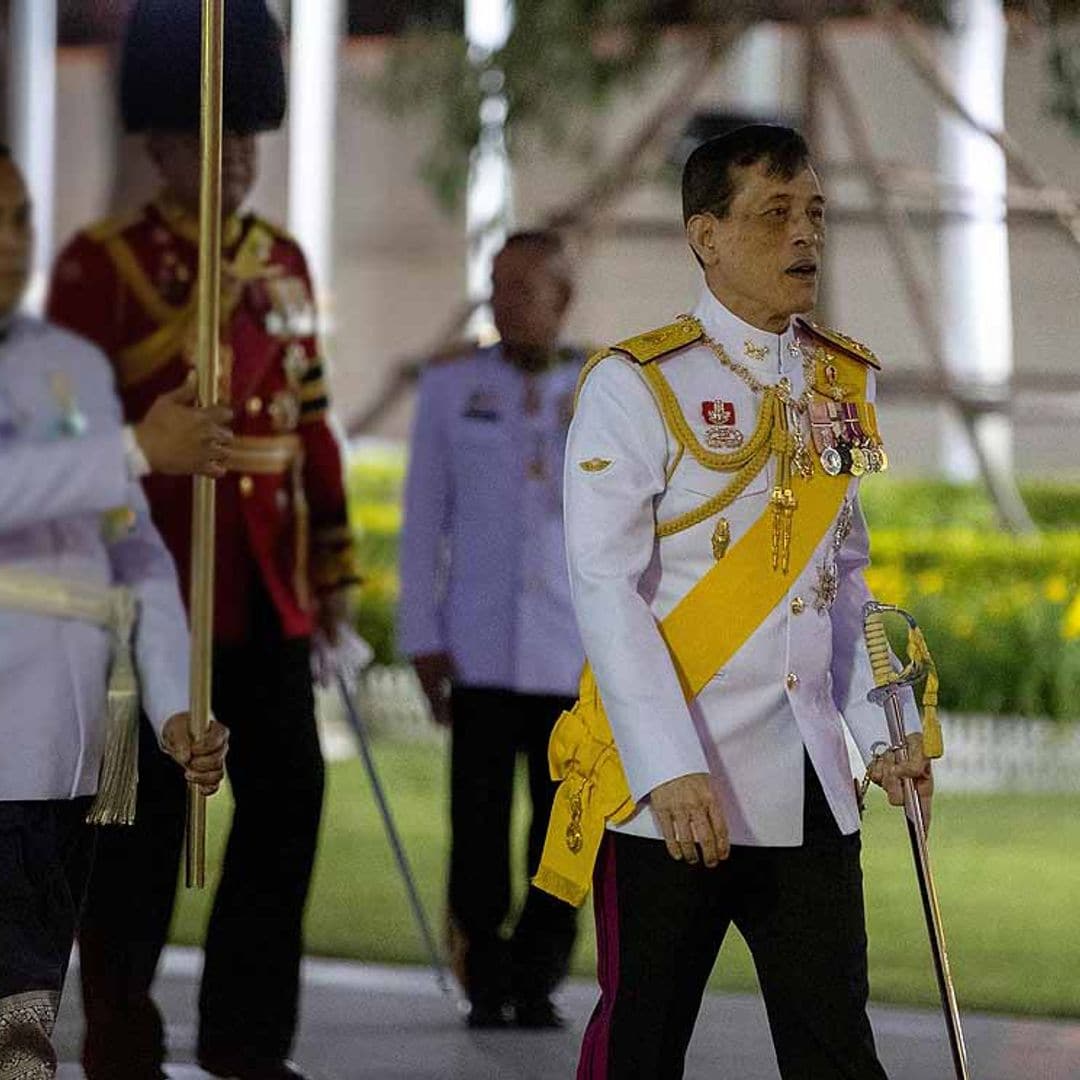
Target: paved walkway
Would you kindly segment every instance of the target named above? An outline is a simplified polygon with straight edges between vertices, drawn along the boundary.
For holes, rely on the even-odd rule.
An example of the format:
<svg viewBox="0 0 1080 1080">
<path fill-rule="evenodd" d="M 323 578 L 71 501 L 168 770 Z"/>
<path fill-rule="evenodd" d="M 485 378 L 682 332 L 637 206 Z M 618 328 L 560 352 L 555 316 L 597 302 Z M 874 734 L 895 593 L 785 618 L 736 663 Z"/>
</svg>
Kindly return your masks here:
<svg viewBox="0 0 1080 1080">
<path fill-rule="evenodd" d="M 454 1001 L 442 994 L 426 971 L 313 960 L 306 965 L 302 1028 L 295 1057 L 321 1080 L 571 1080 L 581 1033 L 595 999 L 595 989 L 588 983 L 572 983 L 563 993 L 559 1002 L 569 1022 L 566 1030 L 554 1033 L 505 1032 L 473 1034 L 465 1029 Z M 973 1015 L 964 1017 L 974 1080 L 1080 1080 L 1080 1024 Z M 686 1080 L 777 1080 L 763 1009 L 755 997 L 711 994 L 706 1000 L 689 1056 Z M 880 1007 L 871 1010 L 881 1055 L 892 1080 L 948 1080 L 953 1076 L 942 1023 L 937 1013 Z M 176 1064 L 170 1066 L 170 1077 L 200 1080 L 206 1075 L 190 1064 L 194 1039 L 195 989 L 201 955 L 195 950 L 173 949 L 166 954 L 158 994 L 169 1021 L 169 1038 Z M 79 1010 L 77 972 L 73 974 L 57 1031 L 63 1060 L 78 1059 Z M 82 1070 L 67 1064 L 60 1070 L 60 1080 L 82 1080 Z"/>
</svg>

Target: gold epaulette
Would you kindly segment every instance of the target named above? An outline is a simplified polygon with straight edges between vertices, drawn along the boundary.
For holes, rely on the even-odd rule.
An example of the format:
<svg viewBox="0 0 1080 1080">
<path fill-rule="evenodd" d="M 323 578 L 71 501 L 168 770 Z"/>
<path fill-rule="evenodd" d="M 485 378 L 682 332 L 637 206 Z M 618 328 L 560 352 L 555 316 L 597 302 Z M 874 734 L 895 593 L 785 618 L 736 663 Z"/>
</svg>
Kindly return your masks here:
<svg viewBox="0 0 1080 1080">
<path fill-rule="evenodd" d="M 848 356 L 877 370 L 881 370 L 881 363 L 871 349 L 864 344 L 836 330 L 818 325 L 805 318 L 796 319 L 797 325 L 826 345 L 839 350 Z"/>
<path fill-rule="evenodd" d="M 83 234 L 90 239 L 98 243 L 103 243 L 118 236 L 132 226 L 140 222 L 143 216 L 141 212 L 128 212 L 112 216 L 87 227 L 83 230 Z"/>
<path fill-rule="evenodd" d="M 284 227 L 257 214 L 251 214 L 250 219 L 251 225 L 260 227 L 264 231 L 269 234 L 276 240 L 294 246 L 299 246 L 297 239 Z"/>
<path fill-rule="evenodd" d="M 612 346 L 613 350 L 628 356 L 640 364 L 647 364 L 692 344 L 701 339 L 703 332 L 699 324 L 695 320 L 681 319 L 670 324 L 627 339 Z"/>
</svg>

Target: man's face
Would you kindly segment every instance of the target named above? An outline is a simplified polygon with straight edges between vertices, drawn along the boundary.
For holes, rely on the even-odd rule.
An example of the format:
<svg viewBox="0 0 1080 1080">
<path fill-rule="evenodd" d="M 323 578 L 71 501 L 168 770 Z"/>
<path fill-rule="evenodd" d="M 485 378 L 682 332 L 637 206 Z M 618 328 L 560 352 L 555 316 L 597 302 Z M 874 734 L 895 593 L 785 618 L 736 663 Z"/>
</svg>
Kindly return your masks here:
<svg viewBox="0 0 1080 1080">
<path fill-rule="evenodd" d="M 18 307 L 26 287 L 31 267 L 33 236 L 31 205 L 25 182 L 19 169 L 11 159 L 0 159 L 0 318 L 6 318 Z"/>
<path fill-rule="evenodd" d="M 492 275 L 492 304 L 495 324 L 501 339 L 509 345 L 527 348 L 550 348 L 555 342 L 569 302 L 569 288 L 554 264 L 556 257 L 545 253 L 535 245 L 524 243 L 505 248 L 495 257 Z"/>
<path fill-rule="evenodd" d="M 187 210 L 197 214 L 199 203 L 201 164 L 199 134 L 183 132 L 153 132 L 148 139 L 148 150 L 169 193 Z M 226 132 L 222 141 L 222 210 L 226 216 L 238 211 L 254 185 L 257 172 L 257 139 L 253 134 L 242 135 Z"/>
<path fill-rule="evenodd" d="M 825 201 L 816 175 L 808 166 L 789 180 L 768 175 L 764 162 L 733 170 L 737 188 L 728 213 L 722 220 L 708 213 L 690 221 L 688 228 L 694 247 L 705 264 L 706 278 L 714 294 L 742 319 L 764 330 L 783 330 L 792 315 L 809 311 L 815 306 L 824 238 Z"/>
</svg>

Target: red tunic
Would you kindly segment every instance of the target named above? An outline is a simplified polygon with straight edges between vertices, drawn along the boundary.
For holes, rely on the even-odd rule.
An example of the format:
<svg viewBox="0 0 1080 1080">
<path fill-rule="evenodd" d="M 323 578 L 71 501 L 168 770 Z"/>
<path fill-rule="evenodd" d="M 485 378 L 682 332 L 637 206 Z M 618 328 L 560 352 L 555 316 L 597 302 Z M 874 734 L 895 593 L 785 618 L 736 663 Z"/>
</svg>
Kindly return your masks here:
<svg viewBox="0 0 1080 1080">
<path fill-rule="evenodd" d="M 221 642 L 241 643 L 249 636 L 253 587 L 260 582 L 277 611 L 287 638 L 311 634 L 313 594 L 357 581 L 348 525 L 339 445 L 327 419 L 328 401 L 316 331 L 315 307 L 304 255 L 294 240 L 256 216 L 249 215 L 226 222 L 222 284 L 222 401 L 232 404 L 236 442 L 227 474 L 216 486 L 215 638 Z M 193 219 L 160 200 L 131 218 L 111 220 L 78 233 L 57 259 L 48 302 L 49 318 L 96 342 L 112 361 L 127 421 L 138 422 L 159 395 L 178 386 L 190 372 L 196 347 L 195 282 L 197 271 L 197 230 Z M 175 558 L 185 595 L 190 583 L 192 479 L 154 474 L 143 481 L 154 520 Z"/>
</svg>

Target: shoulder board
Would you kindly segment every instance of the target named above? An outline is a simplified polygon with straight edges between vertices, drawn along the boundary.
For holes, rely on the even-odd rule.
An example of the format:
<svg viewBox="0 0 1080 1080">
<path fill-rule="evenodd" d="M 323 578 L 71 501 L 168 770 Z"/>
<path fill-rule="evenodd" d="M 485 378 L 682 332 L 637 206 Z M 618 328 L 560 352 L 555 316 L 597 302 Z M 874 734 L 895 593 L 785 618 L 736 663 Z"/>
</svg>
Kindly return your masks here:
<svg viewBox="0 0 1080 1080">
<path fill-rule="evenodd" d="M 702 331 L 697 322 L 687 319 L 682 319 L 675 322 L 622 341 L 611 348 L 628 356 L 640 364 L 647 364 L 692 344 L 701 339 Z"/>
<path fill-rule="evenodd" d="M 292 246 L 299 246 L 298 240 L 285 228 L 257 214 L 249 214 L 249 227 L 256 227 L 276 241 Z"/>
<path fill-rule="evenodd" d="M 814 338 L 856 360 L 877 370 L 881 369 L 880 362 L 868 346 L 836 330 L 821 326 L 803 318 L 798 318 L 796 322 L 798 326 Z"/>
<path fill-rule="evenodd" d="M 107 218 L 84 229 L 83 234 L 91 240 L 98 243 L 103 243 L 121 234 L 131 227 L 140 223 L 143 217 L 141 212 L 128 212 Z"/>
</svg>

